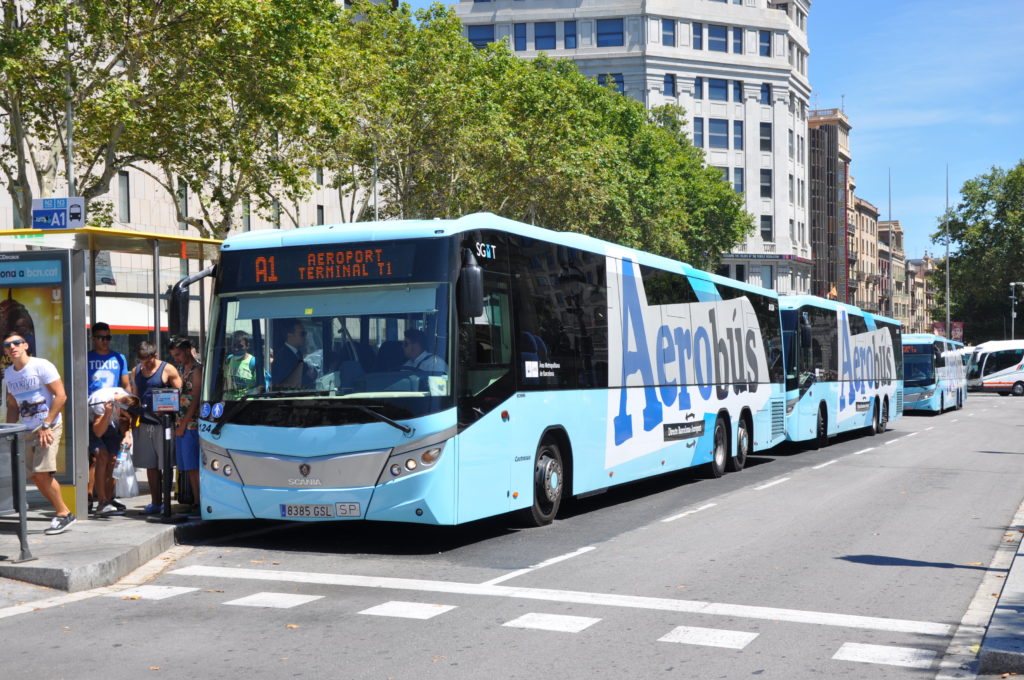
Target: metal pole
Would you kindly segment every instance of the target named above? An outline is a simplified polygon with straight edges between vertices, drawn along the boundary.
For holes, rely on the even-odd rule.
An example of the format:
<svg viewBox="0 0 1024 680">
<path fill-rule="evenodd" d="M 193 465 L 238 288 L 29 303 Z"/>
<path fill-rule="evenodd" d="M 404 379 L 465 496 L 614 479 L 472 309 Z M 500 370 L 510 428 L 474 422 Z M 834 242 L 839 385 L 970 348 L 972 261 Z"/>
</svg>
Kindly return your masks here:
<svg viewBox="0 0 1024 680">
<path fill-rule="evenodd" d="M 946 246 L 945 257 L 945 278 L 946 336 L 948 338 L 952 338 L 951 319 L 950 278 L 950 238 L 948 220 L 949 222 L 948 209 L 949 211 L 948 191 L 949 187 L 948 168 L 948 163 L 946 169 L 946 189 L 945 222 L 944 226 Z"/>
<path fill-rule="evenodd" d="M 1012 282 L 1010 285 L 1011 313 L 1011 340 L 1015 339 L 1015 306 L 1016 302 L 1014 285 Z"/>
<path fill-rule="evenodd" d="M 24 426 L 16 425 L 12 429 L 11 456 L 11 461 L 14 485 L 13 491 L 19 516 L 19 531 L 20 553 L 19 559 L 13 562 L 17 563 L 34 560 L 28 545 L 27 514 L 28 510 L 27 505 L 25 470 L 21 442 L 28 432 Z"/>
<path fill-rule="evenodd" d="M 160 251 L 160 245 L 159 240 L 153 240 L 152 243 L 153 260 L 152 264 L 153 268 L 153 283 L 154 325 L 154 342 L 157 348 L 158 358 L 162 349 L 161 337 L 160 282 L 160 267 L 159 263 Z"/>
<path fill-rule="evenodd" d="M 162 506 L 161 520 L 168 520 L 171 516 L 171 505 L 173 466 L 172 460 L 174 443 L 173 436 L 173 425 L 170 414 L 162 413 L 160 418 L 163 431 L 162 468 Z"/>
<path fill-rule="evenodd" d="M 891 211 L 892 204 L 891 179 L 891 168 L 888 169 L 888 195 L 889 247 L 889 281 L 890 285 L 889 306 L 890 317 L 894 319 L 896 318 L 894 305 L 895 301 L 894 256 L 894 228 Z"/>
<path fill-rule="evenodd" d="M 378 204 L 378 165 L 376 147 L 374 143 L 373 150 L 374 159 L 373 178 L 373 194 L 374 216 L 375 221 L 379 221 Z"/>
<path fill-rule="evenodd" d="M 73 118 L 74 112 L 70 49 L 70 40 L 66 35 L 66 54 L 68 61 L 66 76 L 66 170 L 69 197 L 76 197 L 76 190 L 73 163 Z M 64 27 L 67 33 L 67 22 Z"/>
</svg>

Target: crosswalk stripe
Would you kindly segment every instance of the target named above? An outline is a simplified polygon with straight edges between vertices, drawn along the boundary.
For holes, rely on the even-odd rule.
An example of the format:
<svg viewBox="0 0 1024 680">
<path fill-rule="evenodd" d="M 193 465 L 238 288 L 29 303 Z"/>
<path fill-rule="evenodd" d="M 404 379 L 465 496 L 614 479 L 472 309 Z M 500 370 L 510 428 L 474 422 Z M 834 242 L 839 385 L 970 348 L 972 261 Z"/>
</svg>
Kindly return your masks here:
<svg viewBox="0 0 1024 680">
<path fill-rule="evenodd" d="M 448 605 L 395 601 L 391 601 L 360 611 L 359 614 L 378 616 L 426 620 L 455 609 L 455 605 Z"/>
<path fill-rule="evenodd" d="M 186 593 L 197 591 L 199 588 L 189 587 L 163 586 L 154 585 L 144 585 L 124 590 L 106 594 L 105 597 L 117 597 L 123 599 L 134 599 L 157 600 L 165 599 Z"/>
<path fill-rule="evenodd" d="M 602 619 L 597 618 L 537 613 L 528 613 L 502 625 L 508 627 L 534 629 L 558 632 L 578 633 L 593 625 Z"/>
<path fill-rule="evenodd" d="M 836 660 L 871 663 L 925 669 L 930 668 L 937 654 L 933 651 L 904 647 L 896 647 L 846 642 L 836 653 L 832 658 Z"/>
<path fill-rule="evenodd" d="M 270 581 L 469 595 L 651 610 L 681 612 L 863 629 L 945 636 L 950 634 L 951 626 L 942 623 L 864 616 L 690 600 L 551 589 L 478 584 L 459 582 L 358 575 L 206 566 L 196 565 L 170 571 L 174 575 Z"/>
<path fill-rule="evenodd" d="M 667 634 L 659 639 L 659 641 L 702 646 L 708 646 L 741 650 L 758 637 L 757 633 L 698 627 L 678 626 Z"/>
<path fill-rule="evenodd" d="M 302 605 L 323 598 L 323 596 L 306 595 L 285 593 L 259 592 L 242 598 L 222 603 L 226 605 L 255 607 L 276 608 L 286 609 Z"/>
</svg>

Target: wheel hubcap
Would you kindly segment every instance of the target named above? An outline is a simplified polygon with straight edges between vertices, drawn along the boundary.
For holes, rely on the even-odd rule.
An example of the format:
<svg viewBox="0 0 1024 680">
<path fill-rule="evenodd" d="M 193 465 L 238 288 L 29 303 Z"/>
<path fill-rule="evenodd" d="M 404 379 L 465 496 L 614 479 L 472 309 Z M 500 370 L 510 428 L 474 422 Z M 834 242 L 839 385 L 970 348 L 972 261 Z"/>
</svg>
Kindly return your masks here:
<svg viewBox="0 0 1024 680">
<path fill-rule="evenodd" d="M 716 432 L 715 461 L 718 466 L 724 465 L 726 460 L 727 455 L 726 451 L 724 430 L 718 429 Z"/>
<path fill-rule="evenodd" d="M 542 491 L 544 497 L 547 502 L 552 503 L 560 497 L 561 491 L 560 480 L 561 482 L 561 467 L 558 461 L 548 456 L 543 456 L 539 462 L 538 469 L 538 484 Z"/>
</svg>

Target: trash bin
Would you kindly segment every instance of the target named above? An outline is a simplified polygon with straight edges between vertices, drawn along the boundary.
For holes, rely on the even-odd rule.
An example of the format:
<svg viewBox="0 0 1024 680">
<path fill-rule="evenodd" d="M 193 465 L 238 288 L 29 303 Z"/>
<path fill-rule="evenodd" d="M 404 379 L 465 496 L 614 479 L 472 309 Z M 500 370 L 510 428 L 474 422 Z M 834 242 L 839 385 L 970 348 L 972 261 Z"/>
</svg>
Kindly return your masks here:
<svg viewBox="0 0 1024 680">
<path fill-rule="evenodd" d="M 13 442 L 18 439 L 18 450 L 23 453 L 25 449 L 24 443 L 26 434 L 28 430 L 23 424 L 0 424 L 0 515 L 8 515 L 20 512 L 15 501 L 16 496 L 14 492 L 20 478 L 24 485 L 24 475 L 16 475 L 12 463 Z"/>
</svg>

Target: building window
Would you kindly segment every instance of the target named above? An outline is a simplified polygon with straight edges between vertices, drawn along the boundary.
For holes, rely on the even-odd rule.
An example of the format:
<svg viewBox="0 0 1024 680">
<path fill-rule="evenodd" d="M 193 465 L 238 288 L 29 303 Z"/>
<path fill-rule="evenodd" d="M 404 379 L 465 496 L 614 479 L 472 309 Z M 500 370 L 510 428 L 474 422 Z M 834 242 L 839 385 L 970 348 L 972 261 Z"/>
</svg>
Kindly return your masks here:
<svg viewBox="0 0 1024 680">
<path fill-rule="evenodd" d="M 788 132 L 788 147 L 789 157 L 793 160 L 795 154 L 794 139 L 794 132 L 791 128 Z"/>
<path fill-rule="evenodd" d="M 621 94 L 624 92 L 624 79 L 623 74 L 619 73 L 617 74 L 599 74 L 598 79 L 598 83 L 603 86 L 605 86 L 611 82 L 614 86 L 616 91 Z"/>
<path fill-rule="evenodd" d="M 665 74 L 663 81 L 663 94 L 666 96 L 675 97 L 677 93 L 676 90 L 676 76 L 673 74 Z"/>
<path fill-rule="evenodd" d="M 730 266 L 726 264 L 720 264 L 717 269 L 716 273 L 721 276 L 726 277 L 730 277 Z"/>
<path fill-rule="evenodd" d="M 556 48 L 556 22 L 539 22 L 534 24 L 535 30 L 535 49 L 540 50 L 552 50 Z"/>
<path fill-rule="evenodd" d="M 805 195 L 806 187 L 804 179 L 798 179 L 798 205 L 801 207 L 805 205 Z"/>
<path fill-rule="evenodd" d="M 772 198 L 772 169 L 760 169 L 760 194 L 762 198 Z"/>
<path fill-rule="evenodd" d="M 760 125 L 760 151 L 772 151 L 772 124 L 763 122 Z"/>
<path fill-rule="evenodd" d="M 704 118 L 694 118 L 694 146 L 698 148 L 704 148 Z"/>
<path fill-rule="evenodd" d="M 763 241 L 768 242 L 774 242 L 773 223 L 773 216 L 769 215 L 761 215 L 760 220 L 760 234 Z"/>
<path fill-rule="evenodd" d="M 729 167 L 713 166 L 722 173 L 722 181 L 728 184 L 730 179 L 729 176 Z"/>
<path fill-rule="evenodd" d="M 771 85 L 767 83 L 762 83 L 760 93 L 760 104 L 765 105 L 770 105 L 771 101 Z"/>
<path fill-rule="evenodd" d="M 597 47 L 620 46 L 624 46 L 623 18 L 618 19 L 601 19 L 597 20 Z"/>
<path fill-rule="evenodd" d="M 324 206 L 317 204 L 316 207 L 316 224 L 321 225 L 325 224 L 325 219 Z"/>
<path fill-rule="evenodd" d="M 527 48 L 527 24 L 523 23 L 518 23 L 514 25 L 514 51 L 525 51 Z"/>
<path fill-rule="evenodd" d="M 738 103 L 742 103 L 743 99 L 743 81 L 733 81 L 733 101 Z"/>
<path fill-rule="evenodd" d="M 743 54 L 743 44 L 744 28 L 735 27 L 732 29 L 733 35 L 733 53 L 739 54 Z"/>
<path fill-rule="evenodd" d="M 119 204 L 118 217 L 119 221 L 123 223 L 127 223 L 131 222 L 130 200 L 130 179 L 128 171 L 120 171 L 118 174 L 118 200 Z"/>
<path fill-rule="evenodd" d="M 704 98 L 704 77 L 695 77 L 694 82 L 694 99 L 699 100 Z"/>
<path fill-rule="evenodd" d="M 743 142 L 744 134 L 744 122 L 739 120 L 733 120 L 733 148 L 736 150 L 743 150 L 744 146 Z"/>
<path fill-rule="evenodd" d="M 795 223 L 793 219 L 789 219 L 789 233 L 791 241 L 795 241 Z"/>
<path fill-rule="evenodd" d="M 662 19 L 662 43 L 664 46 L 675 47 L 675 20 L 671 19 Z"/>
<path fill-rule="evenodd" d="M 744 282 L 747 280 L 746 265 L 742 264 L 736 264 L 735 267 L 736 276 L 736 280 Z"/>
<path fill-rule="evenodd" d="M 774 289 L 775 286 L 773 273 L 773 267 L 769 265 L 762 265 L 761 270 L 761 288 Z"/>
<path fill-rule="evenodd" d="M 577 28 L 576 21 L 566 21 L 564 24 L 564 49 L 577 49 Z"/>
<path fill-rule="evenodd" d="M 733 186 L 736 193 L 741 194 L 744 192 L 744 169 L 739 167 L 733 169 Z"/>
<path fill-rule="evenodd" d="M 771 31 L 761 30 L 759 33 L 759 56 L 770 57 L 771 55 Z"/>
<path fill-rule="evenodd" d="M 728 30 L 726 26 L 716 25 L 708 25 L 708 47 L 709 51 L 728 52 Z"/>
<path fill-rule="evenodd" d="M 494 42 L 495 29 L 494 25 L 472 25 L 468 27 L 468 40 L 478 49 L 483 49 L 489 44 Z"/>
<path fill-rule="evenodd" d="M 794 177 L 791 173 L 788 176 L 788 181 L 789 203 L 792 204 L 795 202 L 795 184 Z"/>
<path fill-rule="evenodd" d="M 710 78 L 708 80 L 708 98 L 713 101 L 728 101 L 728 81 L 724 79 Z"/>
<path fill-rule="evenodd" d="M 711 118 L 709 121 L 709 148 L 728 149 L 728 120 Z"/>
<path fill-rule="evenodd" d="M 699 22 L 694 22 L 692 25 L 692 40 L 693 48 L 697 50 L 703 50 L 703 24 Z"/>
<path fill-rule="evenodd" d="M 178 213 L 182 219 L 179 219 L 178 224 L 180 230 L 186 230 L 188 225 L 185 219 L 188 215 L 188 187 L 186 182 L 180 177 L 178 181 L 177 199 Z"/>
<path fill-rule="evenodd" d="M 324 186 L 324 170 L 322 166 L 321 166 L 316 169 L 316 174 L 315 179 L 318 186 Z"/>
</svg>

